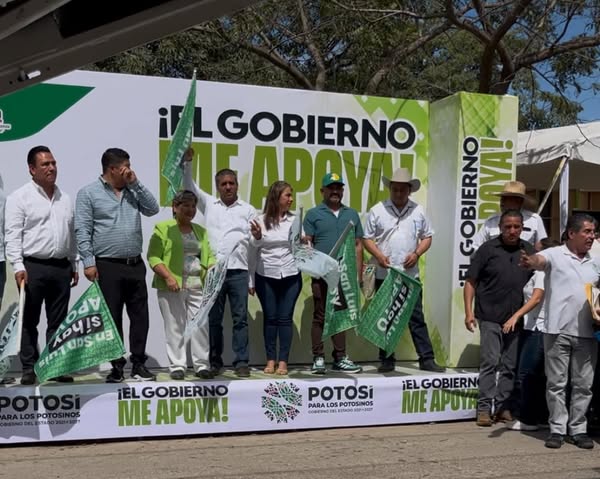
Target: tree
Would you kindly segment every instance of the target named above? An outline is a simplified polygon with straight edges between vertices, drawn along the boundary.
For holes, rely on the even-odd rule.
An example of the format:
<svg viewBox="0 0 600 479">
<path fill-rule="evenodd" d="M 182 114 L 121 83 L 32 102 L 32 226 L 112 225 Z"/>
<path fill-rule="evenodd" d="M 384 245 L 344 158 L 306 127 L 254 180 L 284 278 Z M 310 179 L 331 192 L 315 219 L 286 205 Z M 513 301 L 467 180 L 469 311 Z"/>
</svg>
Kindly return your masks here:
<svg viewBox="0 0 600 479">
<path fill-rule="evenodd" d="M 461 90 L 496 94 L 515 93 L 521 97 L 521 128 L 553 126 L 573 122 L 581 109 L 575 98 L 586 88 L 599 88 L 592 80 L 600 53 L 600 2 L 596 0 L 323 0 L 268 0 L 232 16 L 220 19 L 126 53 L 96 65 L 99 69 L 174 76 L 190 76 L 193 65 L 199 66 L 200 78 L 253 84 L 434 100 Z"/>
</svg>

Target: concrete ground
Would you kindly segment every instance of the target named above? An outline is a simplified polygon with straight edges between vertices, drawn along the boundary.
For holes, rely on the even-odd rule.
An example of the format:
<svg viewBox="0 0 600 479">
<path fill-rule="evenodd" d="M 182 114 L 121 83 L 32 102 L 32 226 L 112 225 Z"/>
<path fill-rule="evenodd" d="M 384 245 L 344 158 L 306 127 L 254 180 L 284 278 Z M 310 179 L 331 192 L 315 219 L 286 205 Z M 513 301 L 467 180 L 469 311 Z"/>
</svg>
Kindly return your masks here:
<svg viewBox="0 0 600 479">
<path fill-rule="evenodd" d="M 600 478 L 600 442 L 593 451 L 581 450 L 567 443 L 559 450 L 545 449 L 543 441 L 548 432 L 522 433 L 510 431 L 500 425 L 489 428 L 479 428 L 472 422 L 372 427 L 177 439 L 132 440 L 94 444 L 0 447 L 0 478 L 123 479 L 259 478 L 314 479 L 474 478 L 570 478 L 585 479 Z"/>
</svg>

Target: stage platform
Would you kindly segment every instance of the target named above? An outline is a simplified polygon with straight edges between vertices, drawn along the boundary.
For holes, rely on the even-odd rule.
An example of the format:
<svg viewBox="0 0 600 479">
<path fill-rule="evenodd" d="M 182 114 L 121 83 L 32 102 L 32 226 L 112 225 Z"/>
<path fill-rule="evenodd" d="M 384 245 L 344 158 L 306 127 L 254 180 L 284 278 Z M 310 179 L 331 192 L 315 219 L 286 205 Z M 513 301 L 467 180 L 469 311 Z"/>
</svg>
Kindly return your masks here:
<svg viewBox="0 0 600 479">
<path fill-rule="evenodd" d="M 261 369 L 253 368 L 251 378 L 238 379 L 231 370 L 211 380 L 197 379 L 190 370 L 184 381 L 172 381 L 166 371 L 159 371 L 157 382 L 139 382 L 131 380 L 118 384 L 104 384 L 105 372 L 75 375 L 75 382 L 70 384 L 46 383 L 34 386 L 23 386 L 18 383 L 0 387 L 0 444 L 87 440 L 288 430 L 450 421 L 474 418 L 478 391 L 478 373 L 473 370 L 448 370 L 444 374 L 421 372 L 414 363 L 399 363 L 394 373 L 378 374 L 375 364 L 363 364 L 363 374 L 347 374 L 332 372 L 319 376 L 311 374 L 309 366 L 292 366 L 288 376 L 265 375 Z"/>
</svg>

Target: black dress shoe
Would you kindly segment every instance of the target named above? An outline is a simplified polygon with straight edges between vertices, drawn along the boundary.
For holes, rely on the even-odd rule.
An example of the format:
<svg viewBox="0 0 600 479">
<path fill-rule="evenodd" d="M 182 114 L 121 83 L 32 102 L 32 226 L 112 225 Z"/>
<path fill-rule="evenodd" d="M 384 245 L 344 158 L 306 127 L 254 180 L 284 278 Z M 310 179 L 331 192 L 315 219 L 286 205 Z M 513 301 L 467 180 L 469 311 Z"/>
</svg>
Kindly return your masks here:
<svg viewBox="0 0 600 479">
<path fill-rule="evenodd" d="M 235 368 L 235 375 L 242 378 L 250 377 L 250 370 L 248 366 L 241 366 Z"/>
<path fill-rule="evenodd" d="M 170 373 L 170 378 L 174 380 L 183 380 L 185 379 L 185 375 L 184 371 L 177 369 L 179 370 L 175 370 Z"/>
<path fill-rule="evenodd" d="M 197 371 L 195 374 L 196 377 L 203 379 L 213 379 L 214 376 L 211 370 L 207 369 L 204 369 Z"/>
<path fill-rule="evenodd" d="M 395 371 L 395 361 L 383 360 L 377 369 L 378 374 L 379 373 L 384 373 L 391 372 Z"/>
<path fill-rule="evenodd" d="M 35 375 L 34 371 L 24 371 L 20 382 L 23 385 L 33 385 L 36 383 L 37 379 L 36 375 Z"/>
<path fill-rule="evenodd" d="M 445 372 L 446 368 L 439 365 L 432 359 L 424 361 L 422 363 L 421 361 L 419 366 L 421 370 L 425 371 L 436 372 Z"/>
<path fill-rule="evenodd" d="M 65 375 L 61 375 L 63 376 L 60 376 L 49 379 L 49 381 L 51 381 L 63 383 L 72 383 L 74 382 L 74 378 L 71 376 Z"/>
<path fill-rule="evenodd" d="M 225 370 L 226 369 L 222 366 L 220 366 L 212 365 L 209 370 L 212 375 L 213 378 L 222 374 Z"/>
<path fill-rule="evenodd" d="M 16 380 L 14 377 L 6 377 L 1 380 L 0 381 L 0 385 L 4 385 L 13 384 L 17 381 Z"/>
</svg>

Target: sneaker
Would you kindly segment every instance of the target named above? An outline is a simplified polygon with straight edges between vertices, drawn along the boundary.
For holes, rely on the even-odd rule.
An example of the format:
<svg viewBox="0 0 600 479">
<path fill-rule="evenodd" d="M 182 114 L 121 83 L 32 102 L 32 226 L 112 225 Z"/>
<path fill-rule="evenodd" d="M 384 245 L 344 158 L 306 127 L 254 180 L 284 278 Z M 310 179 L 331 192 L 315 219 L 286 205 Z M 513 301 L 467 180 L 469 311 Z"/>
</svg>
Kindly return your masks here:
<svg viewBox="0 0 600 479">
<path fill-rule="evenodd" d="M 113 367 L 110 372 L 107 376 L 106 379 L 106 383 L 119 383 L 124 381 L 123 367 Z"/>
<path fill-rule="evenodd" d="M 20 380 L 21 385 L 33 385 L 37 382 L 37 377 L 34 371 L 33 371 L 28 370 L 23 372 L 22 376 L 21 381 Z"/>
<path fill-rule="evenodd" d="M 325 374 L 326 372 L 325 362 L 324 357 L 320 356 L 315 356 L 313 362 L 313 366 L 312 364 L 311 372 L 314 374 Z"/>
<path fill-rule="evenodd" d="M 491 427 L 493 422 L 490 413 L 487 411 L 478 411 L 477 414 L 476 424 L 481 427 Z"/>
<path fill-rule="evenodd" d="M 514 419 L 510 411 L 506 410 L 499 410 L 494 417 L 494 422 L 508 423 L 509 422 L 513 421 Z"/>
<path fill-rule="evenodd" d="M 171 372 L 170 373 L 170 378 L 173 380 L 184 380 L 185 378 L 185 374 L 183 370 L 178 369 Z"/>
<path fill-rule="evenodd" d="M 564 436 L 560 434 L 556 433 L 551 433 L 551 434 L 545 442 L 545 447 L 555 449 L 560 449 L 564 442 Z"/>
<path fill-rule="evenodd" d="M 234 369 L 234 372 L 237 377 L 244 378 L 250 377 L 250 370 L 248 366 L 239 366 Z"/>
<path fill-rule="evenodd" d="M 132 368 L 131 374 L 131 378 L 140 381 L 156 381 L 156 376 L 152 372 L 148 370 L 144 364 L 134 364 Z"/>
<path fill-rule="evenodd" d="M 567 441 L 573 444 L 577 447 L 583 449 L 594 449 L 594 444 L 591 438 L 586 434 L 577 434 L 567 437 Z"/>
<path fill-rule="evenodd" d="M 195 373 L 195 376 L 202 379 L 213 379 L 214 376 L 213 375 L 212 371 L 208 369 L 201 369 Z"/>
<path fill-rule="evenodd" d="M 379 373 L 384 373 L 391 372 L 395 371 L 395 362 L 390 360 L 383 360 L 377 369 L 378 374 Z"/>
<path fill-rule="evenodd" d="M 429 359 L 419 363 L 419 368 L 424 371 L 436 372 L 441 373 L 441 372 L 445 372 L 446 368 L 439 365 L 433 359 Z"/>
<path fill-rule="evenodd" d="M 339 360 L 334 362 L 332 368 L 334 370 L 340 371 L 348 373 L 359 373 L 362 371 L 362 367 L 357 365 L 346 356 L 345 356 Z"/>
<path fill-rule="evenodd" d="M 506 425 L 507 429 L 515 431 L 536 431 L 540 428 L 536 425 L 532 425 L 524 423 L 518 420 L 514 420 L 506 423 Z"/>
</svg>

